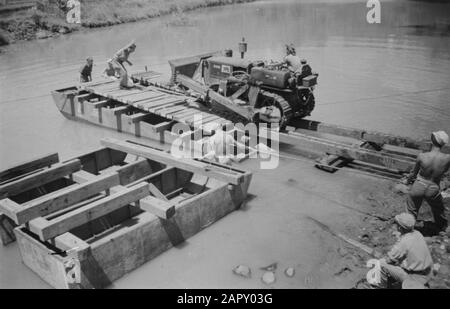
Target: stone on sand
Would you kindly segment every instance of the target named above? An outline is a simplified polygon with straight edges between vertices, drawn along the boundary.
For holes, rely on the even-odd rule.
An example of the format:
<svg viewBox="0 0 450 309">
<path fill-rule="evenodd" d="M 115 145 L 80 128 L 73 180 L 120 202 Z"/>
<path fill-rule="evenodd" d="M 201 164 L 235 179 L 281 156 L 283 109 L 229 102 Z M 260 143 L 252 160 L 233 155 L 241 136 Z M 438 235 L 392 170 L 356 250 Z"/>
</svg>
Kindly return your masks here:
<svg viewBox="0 0 450 309">
<path fill-rule="evenodd" d="M 239 276 L 246 278 L 250 278 L 251 276 L 251 270 L 248 266 L 244 265 L 239 265 L 233 269 L 233 273 Z"/>
<path fill-rule="evenodd" d="M 276 279 L 275 277 L 275 273 L 271 271 L 266 271 L 268 272 L 265 272 L 261 280 L 262 280 L 262 282 L 268 285 L 275 283 Z"/>
<path fill-rule="evenodd" d="M 294 277 L 295 273 L 295 269 L 291 267 L 289 267 L 285 269 L 285 275 L 290 278 Z"/>
</svg>

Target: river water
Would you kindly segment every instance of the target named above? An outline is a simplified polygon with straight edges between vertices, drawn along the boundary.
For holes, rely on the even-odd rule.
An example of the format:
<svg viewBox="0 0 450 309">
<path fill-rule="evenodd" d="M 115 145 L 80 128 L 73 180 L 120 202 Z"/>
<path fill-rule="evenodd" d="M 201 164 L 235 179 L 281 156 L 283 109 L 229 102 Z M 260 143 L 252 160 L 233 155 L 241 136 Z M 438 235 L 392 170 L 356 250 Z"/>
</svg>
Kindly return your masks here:
<svg viewBox="0 0 450 309">
<path fill-rule="evenodd" d="M 103 70 L 105 61 L 118 49 L 133 39 L 139 47 L 130 59 L 134 64 L 131 70 L 142 70 L 145 66 L 169 75 L 168 59 L 228 48 L 235 48 L 243 36 L 249 44 L 248 58 L 280 60 L 284 54 L 284 44 L 292 42 L 297 48 L 297 53 L 308 60 L 313 69 L 320 74 L 316 95 L 317 106 L 310 119 L 353 127 L 375 130 L 418 138 L 429 136 L 431 131 L 441 129 L 450 131 L 450 4 L 433 4 L 411 1 L 381 1 L 381 24 L 368 24 L 366 20 L 366 1 L 311 0 L 285 1 L 276 0 L 208 9 L 187 14 L 188 25 L 180 26 L 172 16 L 103 29 L 83 31 L 54 39 L 18 43 L 8 47 L 0 55 L 0 169 L 41 154 L 57 150 L 63 158 L 99 147 L 98 140 L 107 136 L 124 137 L 108 130 L 69 121 L 62 117 L 54 106 L 50 94 L 51 90 L 73 85 L 78 79 L 77 71 L 87 56 L 94 56 L 94 79 Z M 12 286 L 37 287 L 46 285 L 29 273 L 17 261 L 17 250 L 14 246 L 7 249 L 0 248 L 0 287 Z M 15 275 L 16 270 L 23 274 L 20 278 Z"/>
</svg>

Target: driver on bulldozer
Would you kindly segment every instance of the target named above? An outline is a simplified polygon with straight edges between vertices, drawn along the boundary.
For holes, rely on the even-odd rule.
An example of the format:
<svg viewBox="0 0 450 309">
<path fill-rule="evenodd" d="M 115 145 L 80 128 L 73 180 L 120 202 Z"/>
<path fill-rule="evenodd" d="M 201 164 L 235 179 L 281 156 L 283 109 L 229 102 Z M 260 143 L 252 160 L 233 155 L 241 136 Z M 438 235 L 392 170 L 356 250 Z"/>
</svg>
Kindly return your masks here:
<svg viewBox="0 0 450 309">
<path fill-rule="evenodd" d="M 296 51 L 295 47 L 291 44 L 290 45 L 286 45 L 286 55 L 283 62 L 291 72 L 295 73 L 296 72 L 300 72 L 302 66 L 300 58 L 296 55 Z"/>
</svg>

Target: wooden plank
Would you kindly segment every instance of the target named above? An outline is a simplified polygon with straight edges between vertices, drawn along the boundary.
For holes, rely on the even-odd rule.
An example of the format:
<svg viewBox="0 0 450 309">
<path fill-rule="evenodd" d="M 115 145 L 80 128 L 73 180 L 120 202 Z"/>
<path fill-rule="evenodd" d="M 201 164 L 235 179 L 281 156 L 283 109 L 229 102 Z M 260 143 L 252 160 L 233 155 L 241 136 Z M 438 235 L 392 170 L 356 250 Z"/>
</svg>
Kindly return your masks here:
<svg viewBox="0 0 450 309">
<path fill-rule="evenodd" d="M 5 246 L 16 241 L 16 238 L 13 230 L 16 227 L 14 223 L 5 215 L 1 213 L 0 214 L 0 236 L 2 243 L 3 246 Z"/>
<path fill-rule="evenodd" d="M 203 114 L 201 119 L 199 119 L 193 123 L 194 128 L 197 128 L 201 126 L 206 123 L 207 120 L 212 119 L 216 119 L 216 116 L 211 114 L 205 114 L 205 116 L 203 116 Z"/>
<path fill-rule="evenodd" d="M 121 185 L 127 185 L 133 181 L 138 180 L 148 175 L 152 172 L 152 168 L 150 163 L 148 159 L 144 158 L 139 158 L 138 160 L 120 167 L 116 171 L 119 175 Z"/>
<path fill-rule="evenodd" d="M 184 115 L 189 113 L 189 114 L 201 112 L 197 109 L 189 107 L 185 107 L 185 109 L 184 111 L 180 111 L 175 113 L 174 112 L 172 116 L 176 117 L 180 117 L 184 116 Z"/>
<path fill-rule="evenodd" d="M 142 93 L 143 91 L 144 90 L 131 88 L 132 89 L 122 89 L 109 91 L 106 93 L 108 97 L 114 99 L 118 99 L 123 96 L 127 96 L 135 94 Z"/>
<path fill-rule="evenodd" d="M 203 120 L 204 119 L 210 115 L 210 114 L 205 113 L 198 110 L 197 109 L 197 113 L 186 116 L 182 118 L 183 120 L 184 121 L 189 123 L 190 124 L 194 124 L 194 120 L 197 122 L 201 121 L 200 120 L 200 116 Z M 193 119 L 196 118 L 198 119 Z"/>
<path fill-rule="evenodd" d="M 17 195 L 26 191 L 36 188 L 53 181 L 68 175 L 72 173 L 81 169 L 81 164 L 80 160 L 76 159 L 68 162 L 55 165 L 47 169 L 35 174 L 30 175 L 12 182 L 8 183 L 4 185 L 0 186 L 0 197 L 13 196 Z"/>
<path fill-rule="evenodd" d="M 139 207 L 143 210 L 151 213 L 163 219 L 168 219 L 172 217 L 175 213 L 175 205 L 172 203 L 156 198 L 152 196 L 148 196 L 143 199 L 141 199 L 139 203 Z"/>
<path fill-rule="evenodd" d="M 414 161 L 400 159 L 371 150 L 364 149 L 341 143 L 333 142 L 329 140 L 318 138 L 303 134 L 297 133 L 284 133 L 278 135 L 281 143 L 289 144 L 293 145 L 316 152 L 326 153 L 342 157 L 347 159 L 351 159 L 387 167 L 388 168 L 398 170 L 402 172 L 409 172 L 414 165 Z M 260 129 L 260 136 L 265 137 L 270 136 L 270 133 L 265 129 Z"/>
<path fill-rule="evenodd" d="M 96 86 L 118 82 L 115 80 L 109 80 L 109 79 L 107 80 L 98 81 L 92 82 L 84 83 L 79 86 L 79 89 L 85 89 Z"/>
<path fill-rule="evenodd" d="M 153 91 L 147 91 L 142 93 L 130 96 L 125 98 L 126 97 L 121 98 L 121 101 L 134 105 L 138 103 L 143 102 L 156 97 L 161 97 L 165 95 L 161 93 Z"/>
<path fill-rule="evenodd" d="M 83 183 L 91 180 L 96 178 L 97 176 L 94 174 L 87 172 L 83 170 L 81 170 L 72 174 L 72 178 L 74 182 L 79 183 Z"/>
<path fill-rule="evenodd" d="M 119 106 L 121 107 L 116 107 L 111 109 L 116 116 L 122 114 L 126 113 L 130 108 L 129 106 Z"/>
<path fill-rule="evenodd" d="M 0 212 L 2 213 L 9 218 L 14 221 L 14 219 L 15 213 L 21 209 L 21 205 L 11 200 L 11 199 L 6 198 L 1 200 L 0 201 Z"/>
<path fill-rule="evenodd" d="M 142 121 L 150 116 L 150 114 L 146 113 L 135 113 L 137 114 L 129 115 L 128 117 L 128 121 L 131 125 L 131 123 L 136 123 Z"/>
<path fill-rule="evenodd" d="M 305 129 L 314 131 L 324 133 L 348 137 L 364 140 L 376 143 L 381 145 L 386 144 L 402 147 L 417 149 L 428 151 L 431 146 L 431 142 L 427 140 L 416 140 L 411 138 L 393 135 L 384 133 L 351 128 L 314 121 L 311 121 L 303 119 L 295 122 L 297 128 Z M 450 154 L 450 147 L 446 146 L 443 151 Z"/>
<path fill-rule="evenodd" d="M 80 102 L 87 100 L 87 98 L 93 95 L 92 93 L 88 93 L 86 94 L 76 95 L 75 98 L 76 99 Z"/>
<path fill-rule="evenodd" d="M 180 100 L 175 100 L 171 97 L 164 97 L 159 100 L 154 102 L 144 104 L 142 107 L 144 110 L 151 111 L 151 112 L 156 110 L 156 108 L 160 108 L 174 106 L 174 105 L 185 104 L 185 102 Z"/>
<path fill-rule="evenodd" d="M 26 162 L 21 163 L 0 172 L 0 183 L 19 176 L 22 174 L 25 174 L 42 168 L 51 166 L 51 165 L 59 162 L 59 157 L 57 153 L 48 154 L 31 160 Z"/>
<path fill-rule="evenodd" d="M 152 183 L 149 183 L 149 190 L 152 195 L 157 198 L 167 202 L 169 201 L 165 195 Z"/>
<path fill-rule="evenodd" d="M 153 113 L 162 109 L 167 108 L 173 107 L 181 104 L 185 104 L 186 102 L 185 100 L 178 97 L 172 96 L 170 96 L 166 98 L 165 97 L 164 101 L 158 102 L 158 104 L 161 103 L 165 103 L 160 105 L 161 106 L 152 107 L 149 111 L 153 112 Z"/>
<path fill-rule="evenodd" d="M 142 93 L 150 92 L 153 90 L 149 89 L 145 89 L 141 90 L 142 89 L 136 89 L 138 90 L 134 90 L 127 92 L 129 93 L 124 93 L 116 94 L 115 96 L 116 98 L 121 100 L 121 101 L 125 100 L 129 99 L 125 97 L 134 96 Z"/>
<path fill-rule="evenodd" d="M 161 123 L 154 125 L 152 125 L 152 129 L 157 133 L 159 133 L 168 130 L 172 127 L 173 122 L 161 122 Z"/>
<path fill-rule="evenodd" d="M 203 95 L 207 96 L 212 100 L 224 107 L 248 119 L 251 119 L 253 113 L 247 109 L 239 106 L 233 103 L 233 101 L 221 95 L 216 92 L 211 90 L 207 87 L 182 74 L 177 74 L 177 81 L 186 87 Z"/>
<path fill-rule="evenodd" d="M 198 110 L 194 110 L 194 108 L 191 112 L 182 114 L 183 115 L 178 116 L 178 115 L 172 118 L 180 122 L 188 124 L 188 122 L 186 121 L 193 119 L 195 115 L 196 115 L 200 112 Z"/>
<path fill-rule="evenodd" d="M 168 99 L 164 101 L 165 103 L 157 107 L 149 108 L 148 110 L 153 113 L 160 114 L 160 111 L 164 109 L 170 108 L 179 105 L 187 103 L 183 100 L 175 97 L 176 98 L 172 97 L 170 98 L 166 98 Z"/>
<path fill-rule="evenodd" d="M 103 93 L 112 90 L 119 90 L 120 88 L 120 82 L 115 82 L 117 83 L 105 84 L 97 85 L 89 87 L 85 87 L 86 90 L 91 92 L 92 93 L 102 94 Z"/>
<path fill-rule="evenodd" d="M 205 125 L 212 122 L 216 122 L 217 124 L 221 124 L 223 122 L 224 118 L 217 116 L 213 117 L 215 118 L 211 118 L 209 119 L 204 121 L 204 125 Z"/>
<path fill-rule="evenodd" d="M 33 220 L 29 222 L 30 230 L 37 235 L 43 242 L 65 233 L 77 227 L 106 215 L 118 209 L 143 198 L 149 195 L 148 183 L 141 183 L 131 188 L 126 188 L 103 199 L 97 201 L 91 204 L 87 205 L 49 221 L 41 217 Z"/>
<path fill-rule="evenodd" d="M 109 148 L 118 150 L 133 154 L 160 162 L 170 166 L 177 167 L 184 170 L 210 177 L 229 183 L 237 185 L 243 181 L 244 177 L 244 173 L 234 171 L 218 165 L 209 164 L 195 160 L 183 158 L 178 158 L 161 151 L 156 150 L 151 148 L 126 142 L 124 142 L 112 139 L 103 139 L 101 143 L 105 146 Z"/>
<path fill-rule="evenodd" d="M 391 144 L 386 144 L 384 145 L 383 146 L 383 150 L 390 153 L 405 156 L 415 158 L 421 153 L 421 151 L 417 149 L 407 148 L 397 146 L 389 145 Z"/>
<path fill-rule="evenodd" d="M 176 105 L 177 106 L 165 107 L 157 111 L 157 114 L 161 116 L 166 118 L 170 118 L 172 113 L 174 113 L 178 111 L 184 110 L 185 108 L 184 106 Z"/>
<path fill-rule="evenodd" d="M 132 105 L 138 107 L 142 108 L 144 106 L 146 106 L 152 103 L 154 103 L 166 98 L 167 96 L 167 95 L 163 93 L 158 93 L 160 94 L 144 101 L 141 101 L 136 104 L 134 104 Z"/>
<path fill-rule="evenodd" d="M 118 173 L 98 176 L 93 179 L 64 191 L 60 191 L 57 193 L 46 194 L 45 199 L 40 199 L 36 201 L 31 201 L 22 205 L 18 211 L 16 211 L 14 217 L 10 217 L 16 224 L 21 225 L 35 218 L 48 215 L 56 211 L 64 209 L 76 203 L 80 202 L 114 186 L 119 185 L 120 182 Z"/>
<path fill-rule="evenodd" d="M 93 103 L 92 103 L 94 107 L 95 108 L 99 108 L 107 106 L 109 104 L 109 100 L 104 100 L 102 101 L 97 102 Z"/>
<path fill-rule="evenodd" d="M 82 254 L 91 247 L 88 243 L 77 237 L 71 233 L 65 233 L 59 236 L 58 236 L 53 240 L 53 244 L 59 249 L 64 252 L 71 251 L 76 251 L 77 255 Z M 81 256 L 79 256 L 80 260 L 84 258 Z"/>
</svg>

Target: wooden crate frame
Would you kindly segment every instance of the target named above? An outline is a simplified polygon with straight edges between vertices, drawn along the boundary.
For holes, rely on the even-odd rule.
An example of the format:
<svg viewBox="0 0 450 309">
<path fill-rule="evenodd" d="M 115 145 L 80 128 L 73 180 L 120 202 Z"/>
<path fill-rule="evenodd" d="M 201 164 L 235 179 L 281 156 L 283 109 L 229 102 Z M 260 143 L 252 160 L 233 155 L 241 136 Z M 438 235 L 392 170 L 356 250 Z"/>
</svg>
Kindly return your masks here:
<svg viewBox="0 0 450 309">
<path fill-rule="evenodd" d="M 105 170 L 97 175 L 91 172 L 100 172 L 98 167 L 89 166 L 88 172 L 84 169 L 88 164 L 86 155 L 61 163 L 52 164 L 41 170 L 41 164 L 34 164 L 38 171 L 1 183 L 0 190 L 6 195 L 0 202 L 1 219 L 9 223 L 9 229 L 0 224 L 1 233 L 17 239 L 23 262 L 54 288 L 102 288 L 171 247 L 178 244 L 237 208 L 244 202 L 251 179 L 251 173 L 214 164 L 192 160 L 175 160 L 165 152 L 149 147 L 128 142 L 107 139 L 102 142 L 106 147 L 92 153 L 100 165 L 106 166 L 105 161 L 110 160 L 111 164 L 120 159 L 111 157 L 110 151 L 136 156 L 136 160 L 116 168 L 112 171 Z M 26 189 L 21 181 L 33 188 L 60 177 L 73 180 L 73 184 L 24 203 L 17 203 L 7 189 L 12 187 L 14 194 Z M 74 231 L 114 213 L 122 212 L 125 208 L 137 211 L 116 224 L 103 235 L 87 238 L 78 237 Z M 173 202 L 170 197 L 174 193 L 162 192 L 155 184 L 163 188 L 163 182 L 175 189 L 180 184 L 170 185 L 172 181 L 201 187 L 192 181 L 193 175 L 211 183 L 193 196 L 179 202 Z M 157 170 L 148 171 L 149 161 L 159 165 Z M 13 168 L 19 171 L 23 164 Z"/>
</svg>

